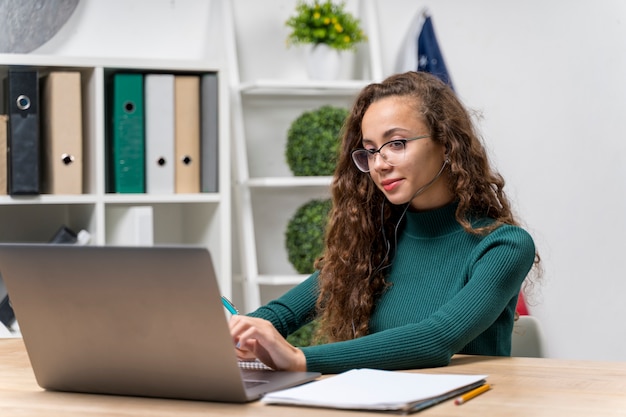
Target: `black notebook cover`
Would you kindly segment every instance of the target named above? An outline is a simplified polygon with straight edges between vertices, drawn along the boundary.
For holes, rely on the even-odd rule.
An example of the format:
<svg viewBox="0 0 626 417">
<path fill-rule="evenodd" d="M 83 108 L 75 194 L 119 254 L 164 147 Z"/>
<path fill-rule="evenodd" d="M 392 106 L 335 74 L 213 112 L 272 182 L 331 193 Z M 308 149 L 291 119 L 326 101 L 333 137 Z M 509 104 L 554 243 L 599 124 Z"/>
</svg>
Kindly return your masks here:
<svg viewBox="0 0 626 417">
<path fill-rule="evenodd" d="M 48 243 L 63 244 L 73 244 L 77 242 L 77 233 L 72 230 L 63 224 L 57 231 Z"/>
<path fill-rule="evenodd" d="M 15 320 L 15 315 L 9 301 L 9 296 L 5 295 L 0 301 L 0 322 L 9 328 L 14 324 Z"/>
</svg>

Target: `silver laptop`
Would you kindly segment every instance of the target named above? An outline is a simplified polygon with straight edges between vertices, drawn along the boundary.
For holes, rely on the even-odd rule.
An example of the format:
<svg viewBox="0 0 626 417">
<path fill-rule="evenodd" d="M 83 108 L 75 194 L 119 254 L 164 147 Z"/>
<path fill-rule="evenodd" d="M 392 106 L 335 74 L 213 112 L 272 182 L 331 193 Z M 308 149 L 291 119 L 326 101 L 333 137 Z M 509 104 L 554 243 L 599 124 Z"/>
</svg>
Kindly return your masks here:
<svg viewBox="0 0 626 417">
<path fill-rule="evenodd" d="M 239 367 L 221 300 L 211 256 L 206 248 L 188 247 L 120 247 L 32 244 L 0 244 L 0 273 L 5 283 L 37 382 L 43 389 L 76 392 L 229 402 L 245 402 L 260 398 L 264 393 L 308 382 L 318 377 L 320 373 L 243 370 Z"/>
</svg>

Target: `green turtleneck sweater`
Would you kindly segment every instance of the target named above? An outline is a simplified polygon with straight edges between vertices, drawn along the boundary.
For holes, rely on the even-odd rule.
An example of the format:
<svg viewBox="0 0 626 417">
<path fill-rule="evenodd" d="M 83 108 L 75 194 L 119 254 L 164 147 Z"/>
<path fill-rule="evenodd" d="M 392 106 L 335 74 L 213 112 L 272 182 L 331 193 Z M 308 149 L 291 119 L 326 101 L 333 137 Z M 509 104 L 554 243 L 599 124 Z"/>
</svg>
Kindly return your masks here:
<svg viewBox="0 0 626 417">
<path fill-rule="evenodd" d="M 302 348 L 306 358 L 308 370 L 326 373 L 336 373 L 355 368 L 406 369 L 446 366 L 454 353 L 509 356 L 515 308 L 521 285 L 534 262 L 535 248 L 531 236 L 520 227 L 503 225 L 484 237 L 466 233 L 454 218 L 455 203 L 439 209 L 420 213 L 407 212 L 405 224 L 398 239 L 397 252 L 387 278 L 391 285 L 378 300 L 370 321 L 370 334 L 357 339 Z M 318 292 L 317 272 L 283 296 L 250 314 L 270 321 L 283 336 L 290 334 L 312 317 Z M 351 313 L 346 310 L 346 319 Z"/>
</svg>

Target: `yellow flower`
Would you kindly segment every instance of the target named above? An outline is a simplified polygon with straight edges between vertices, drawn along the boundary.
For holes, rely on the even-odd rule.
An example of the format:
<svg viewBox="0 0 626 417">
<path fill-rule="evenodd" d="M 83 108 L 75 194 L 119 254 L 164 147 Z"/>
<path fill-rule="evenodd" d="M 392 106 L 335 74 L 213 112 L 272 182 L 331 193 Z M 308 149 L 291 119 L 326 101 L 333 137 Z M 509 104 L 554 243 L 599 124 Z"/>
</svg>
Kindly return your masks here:
<svg viewBox="0 0 626 417">
<path fill-rule="evenodd" d="M 355 49 L 356 44 L 367 40 L 360 27 L 360 21 L 345 10 L 345 0 L 297 0 L 296 13 L 284 23 L 293 30 L 288 37 L 288 45 L 306 44 L 310 43 L 315 44 L 322 43 L 339 50 L 346 50 Z"/>
</svg>

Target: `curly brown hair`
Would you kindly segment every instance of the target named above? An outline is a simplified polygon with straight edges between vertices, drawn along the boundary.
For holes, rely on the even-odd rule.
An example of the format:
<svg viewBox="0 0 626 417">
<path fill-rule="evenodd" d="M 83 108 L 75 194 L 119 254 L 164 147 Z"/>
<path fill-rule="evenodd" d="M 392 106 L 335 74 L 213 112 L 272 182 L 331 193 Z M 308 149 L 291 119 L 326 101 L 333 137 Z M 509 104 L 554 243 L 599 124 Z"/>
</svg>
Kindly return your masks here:
<svg viewBox="0 0 626 417">
<path fill-rule="evenodd" d="M 358 170 L 351 159 L 351 152 L 362 145 L 361 125 L 364 114 L 373 102 L 389 96 L 405 97 L 415 103 L 415 117 L 421 118 L 429 129 L 432 140 L 445 147 L 449 161 L 448 185 L 458 203 L 456 219 L 467 232 L 475 234 L 487 233 L 502 224 L 518 225 L 503 189 L 505 183 L 502 177 L 490 167 L 486 151 L 475 130 L 469 114 L 450 87 L 431 74 L 420 72 L 408 72 L 391 76 L 380 83 L 373 83 L 364 88 L 356 99 L 342 130 L 342 139 L 331 189 L 332 205 L 327 228 L 324 254 L 317 262 L 320 292 L 317 303 L 319 325 L 317 336 L 319 342 L 331 342 L 352 339 L 368 334 L 370 317 L 377 299 L 386 288 L 385 269 L 391 262 L 388 236 L 394 236 L 405 207 L 390 204 L 368 175 Z M 470 219 L 486 217 L 494 220 L 489 226 L 475 227 Z"/>
</svg>

